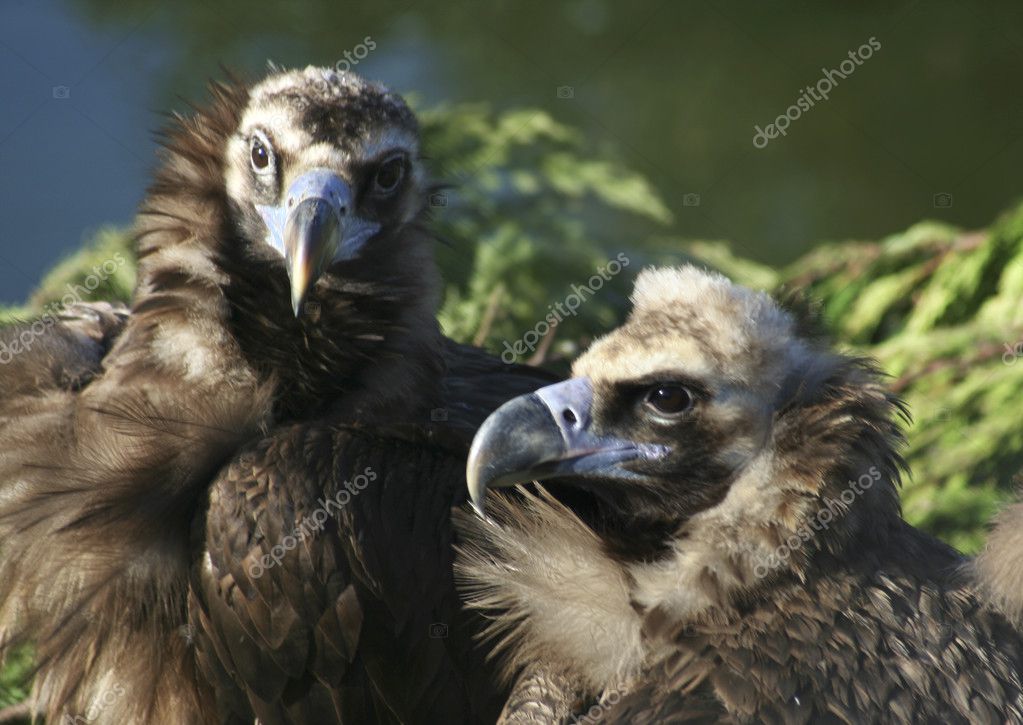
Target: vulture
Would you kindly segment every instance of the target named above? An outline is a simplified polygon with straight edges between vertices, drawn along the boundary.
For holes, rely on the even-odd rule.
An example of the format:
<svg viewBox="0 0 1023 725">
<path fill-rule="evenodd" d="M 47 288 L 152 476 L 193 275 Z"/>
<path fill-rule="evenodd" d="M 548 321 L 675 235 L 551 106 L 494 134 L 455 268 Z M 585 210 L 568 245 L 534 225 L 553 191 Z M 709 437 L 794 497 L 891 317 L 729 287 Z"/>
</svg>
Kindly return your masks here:
<svg viewBox="0 0 1023 725">
<path fill-rule="evenodd" d="M 453 582 L 451 508 L 465 501 L 464 464 L 473 431 L 501 403 L 556 379 L 539 371 L 507 364 L 442 337 L 434 316 L 439 292 L 426 204 L 432 187 L 421 162 L 417 119 L 399 95 L 352 74 L 312 67 L 272 73 L 251 87 L 236 80 L 212 84 L 210 103 L 169 121 L 155 175 L 136 222 L 138 281 L 128 315 L 106 310 L 58 321 L 17 364 L 0 369 L 0 386 L 19 393 L 0 406 L 0 652 L 29 641 L 37 652 L 34 705 L 47 720 L 99 723 L 351 723 L 478 722 L 496 718 L 504 697 L 475 641 L 479 615 L 462 610 Z M 33 374 L 32 361 L 47 360 L 46 374 Z"/>
<path fill-rule="evenodd" d="M 900 419 L 909 415 L 872 361 L 836 352 L 797 309 L 693 266 L 646 270 L 638 277 L 627 322 L 595 343 L 574 364 L 572 378 L 509 401 L 486 420 L 473 442 L 466 473 L 470 494 L 481 516 L 463 512 L 457 524 L 463 539 L 455 568 L 470 604 L 490 617 L 487 631 L 508 678 L 517 677 L 502 723 L 846 722 L 1023 722 L 1023 635 L 1009 614 L 1020 611 L 1019 568 L 1009 573 L 1005 565 L 1020 561 L 1019 532 L 1005 530 L 978 565 L 903 520 L 897 495 L 903 465 Z"/>
</svg>

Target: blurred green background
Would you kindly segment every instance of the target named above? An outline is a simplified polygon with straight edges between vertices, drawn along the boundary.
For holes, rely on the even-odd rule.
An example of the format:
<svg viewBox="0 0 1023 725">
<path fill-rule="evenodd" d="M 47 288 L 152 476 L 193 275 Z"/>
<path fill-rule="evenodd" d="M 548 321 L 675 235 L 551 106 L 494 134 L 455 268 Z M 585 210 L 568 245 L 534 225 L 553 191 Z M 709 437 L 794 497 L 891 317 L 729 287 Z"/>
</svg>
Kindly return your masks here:
<svg viewBox="0 0 1023 725">
<path fill-rule="evenodd" d="M 419 97 L 424 105 L 462 101 L 485 102 L 495 109 L 538 108 L 579 131 L 592 152 L 609 145 L 660 190 L 671 217 L 667 230 L 683 237 L 727 239 L 746 257 L 776 265 L 788 262 L 823 240 L 879 237 L 930 216 L 968 227 L 983 225 L 1018 195 L 1023 143 L 1023 5 L 1007 0 L 979 3 L 949 0 L 839 3 L 552 0 L 341 0 L 176 0 L 3 0 L 0 6 L 0 261 L 0 301 L 20 301 L 49 265 L 101 224 L 128 222 L 148 177 L 159 114 L 199 96 L 206 79 L 220 75 L 220 64 L 258 74 L 269 57 L 284 65 L 333 64 L 371 37 L 375 47 L 353 68 Z M 753 147 L 754 126 L 768 124 L 797 100 L 801 92 L 873 36 L 881 49 L 762 151 Z M 626 247 L 638 234 L 629 224 L 614 230 Z"/>
<path fill-rule="evenodd" d="M 591 156 L 582 135 L 536 109 L 496 113 L 473 103 L 422 110 L 427 151 L 439 164 L 475 169 L 476 181 L 456 195 L 447 192 L 434 226 L 441 241 L 437 248 L 447 286 L 439 318 L 446 332 L 457 339 L 483 345 L 505 358 L 544 364 L 563 373 L 589 341 L 623 321 L 634 276 L 643 266 L 693 261 L 714 268 L 747 285 L 781 293 L 806 291 L 840 348 L 876 357 L 891 376 L 891 385 L 908 403 L 915 420 L 908 426 L 910 478 L 904 483 L 903 504 L 908 519 L 970 553 L 982 545 L 987 521 L 1018 485 L 1023 455 L 1023 204 L 1011 207 L 984 229 L 968 230 L 929 219 L 875 241 L 853 240 L 821 244 L 790 264 L 772 267 L 741 256 L 728 242 L 684 239 L 669 233 L 663 197 L 641 175 L 613 158 Z M 61 297 L 95 287 L 85 298 L 129 300 L 135 281 L 128 230 L 109 226 L 48 273 L 23 305 L 0 308 L 0 321 L 25 320 L 59 308 Z M 586 285 L 596 289 L 577 310 L 552 327 L 548 315 Z M 625 244 L 609 230 L 620 225 L 648 231 Z M 95 272 L 114 259 L 130 260 L 108 275 Z"/>
<path fill-rule="evenodd" d="M 434 205 L 439 257 L 447 284 L 441 320 L 449 335 L 503 352 L 529 335 L 552 309 L 619 254 L 629 265 L 520 358 L 564 369 L 582 346 L 623 319 L 634 274 L 644 265 L 698 260 L 750 285 L 772 290 L 804 288 L 815 298 L 839 346 L 876 356 L 913 412 L 908 457 L 913 473 L 902 494 L 907 519 L 970 553 L 982 546 L 988 520 L 1017 487 L 1023 463 L 1023 212 L 1017 169 L 1023 167 L 1023 9 L 1018 3 L 899 2 L 838 5 L 608 1 L 457 3 L 198 2 L 6 0 L 0 7 L 0 235 L 0 319 L 31 319 L 115 253 L 129 255 L 126 230 L 151 168 L 157 114 L 202 98 L 205 79 L 221 75 L 219 63 L 258 76 L 268 57 L 283 65 L 327 64 L 364 54 L 354 69 L 409 94 L 423 119 L 425 144 L 436 176 L 453 184 Z M 753 146 L 754 126 L 770 123 L 823 75 L 873 36 L 882 47 L 763 150 Z M 127 300 L 134 282 L 132 265 L 122 265 L 91 296 Z M 0 674 L 0 706 L 23 697 L 25 659 Z"/>
</svg>

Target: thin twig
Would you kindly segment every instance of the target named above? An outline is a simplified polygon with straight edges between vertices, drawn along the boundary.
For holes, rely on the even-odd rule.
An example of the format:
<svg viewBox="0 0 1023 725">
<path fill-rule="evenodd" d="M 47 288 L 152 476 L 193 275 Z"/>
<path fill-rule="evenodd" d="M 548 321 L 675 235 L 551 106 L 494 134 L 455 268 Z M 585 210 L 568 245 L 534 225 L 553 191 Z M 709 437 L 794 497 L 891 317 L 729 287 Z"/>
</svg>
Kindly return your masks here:
<svg viewBox="0 0 1023 725">
<path fill-rule="evenodd" d="M 504 284 L 498 284 L 494 289 L 489 297 L 482 321 L 478 330 L 473 340 L 473 344 L 478 347 L 483 345 L 490 333 L 499 307 L 500 300 L 504 291 Z"/>
<path fill-rule="evenodd" d="M 555 338 L 558 325 L 550 325 L 542 338 L 534 355 L 529 358 L 527 364 L 534 366 L 541 366 L 546 360 L 547 354 Z"/>
</svg>

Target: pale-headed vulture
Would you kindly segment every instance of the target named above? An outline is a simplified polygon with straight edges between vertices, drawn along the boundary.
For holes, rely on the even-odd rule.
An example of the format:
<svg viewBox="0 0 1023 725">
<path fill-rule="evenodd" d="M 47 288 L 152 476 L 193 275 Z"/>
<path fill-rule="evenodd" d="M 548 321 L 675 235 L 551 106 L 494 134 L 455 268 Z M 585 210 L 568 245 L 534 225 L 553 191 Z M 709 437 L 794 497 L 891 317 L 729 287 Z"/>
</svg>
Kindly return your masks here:
<svg viewBox="0 0 1023 725">
<path fill-rule="evenodd" d="M 400 96 L 351 74 L 311 68 L 273 74 L 251 87 L 235 82 L 213 84 L 210 104 L 172 120 L 162 139 L 161 161 L 136 223 L 139 280 L 127 321 L 107 352 L 72 331 L 53 330 L 37 350 L 52 346 L 57 372 L 73 370 L 75 344 L 85 360 L 77 380 L 20 384 L 19 408 L 0 421 L 0 651 L 26 641 L 37 647 L 34 705 L 49 722 L 83 717 L 90 723 L 171 723 L 476 722 L 496 715 L 503 697 L 472 638 L 479 627 L 460 608 L 452 580 L 450 508 L 464 500 L 464 462 L 473 430 L 501 402 L 551 381 L 551 376 L 510 366 L 441 337 L 434 316 L 439 287 L 426 220 L 431 185 L 421 164 L 417 121 Z"/>
<path fill-rule="evenodd" d="M 572 378 L 506 403 L 487 420 L 474 440 L 467 473 L 472 498 L 488 518 L 467 513 L 459 522 L 467 538 L 457 565 L 472 604 L 494 617 L 489 632 L 510 675 L 525 670 L 504 713 L 504 722 L 569 721 L 617 723 L 734 722 L 986 722 L 1023 722 L 1023 636 L 986 594 L 1000 562 L 987 562 L 987 586 L 975 577 L 965 556 L 904 522 L 898 501 L 904 408 L 869 361 L 836 352 L 798 316 L 767 296 L 692 267 L 645 271 L 637 281 L 631 315 L 623 326 L 599 340 L 575 363 Z M 988 554 L 1019 562 L 1018 530 Z M 488 489 L 541 481 L 540 485 L 485 497 Z M 1020 570 L 1000 575 L 1018 586 Z M 1005 591 L 1008 609 L 1022 597 Z"/>
</svg>

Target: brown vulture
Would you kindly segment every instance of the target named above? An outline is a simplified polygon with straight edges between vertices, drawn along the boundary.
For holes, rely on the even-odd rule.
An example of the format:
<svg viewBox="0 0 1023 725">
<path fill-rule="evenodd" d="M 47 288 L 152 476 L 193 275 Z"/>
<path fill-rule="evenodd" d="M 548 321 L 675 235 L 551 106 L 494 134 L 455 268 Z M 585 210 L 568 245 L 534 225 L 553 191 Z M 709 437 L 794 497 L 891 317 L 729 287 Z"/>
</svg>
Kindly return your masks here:
<svg viewBox="0 0 1023 725">
<path fill-rule="evenodd" d="M 213 84 L 210 105 L 173 118 L 162 139 L 160 163 L 136 224 L 139 279 L 128 319 L 100 364 L 95 329 L 109 343 L 103 324 L 82 335 L 65 319 L 35 349 L 32 360 L 52 352 L 54 375 L 27 382 L 29 360 L 0 372 L 0 384 L 18 388 L 18 401 L 0 408 L 0 652 L 24 641 L 35 644 L 38 660 L 33 701 L 48 721 L 83 718 L 90 723 L 170 723 L 475 722 L 495 717 L 504 698 L 472 640 L 479 626 L 461 610 L 452 580 L 450 508 L 464 501 L 464 463 L 471 434 L 488 413 L 506 400 L 553 380 L 547 374 L 511 366 L 442 338 L 434 317 L 438 286 L 426 218 L 430 185 L 420 160 L 417 120 L 399 95 L 352 75 L 311 67 L 301 71 L 275 72 L 252 88 L 236 82 Z"/>
<path fill-rule="evenodd" d="M 802 318 L 766 296 L 692 267 L 645 271 L 637 281 L 631 315 L 623 326 L 596 342 L 574 365 L 572 378 L 508 402 L 486 420 L 473 443 L 467 474 L 471 496 L 481 511 L 488 489 L 542 481 L 538 486 L 489 497 L 486 517 L 467 514 L 459 519 L 465 540 L 456 566 L 473 605 L 493 617 L 489 632 L 510 674 L 526 668 L 504 713 L 504 722 L 674 723 L 679 722 L 1023 722 L 1023 636 L 987 595 L 1002 560 L 986 562 L 987 580 L 978 580 L 968 559 L 902 520 L 898 496 L 904 409 L 871 362 L 836 352 Z M 1019 532 L 1006 532 L 989 555 L 1019 561 Z M 1022 595 L 1002 590 L 1007 610 Z M 1019 586 L 1019 570 L 1000 576 Z"/>
</svg>

